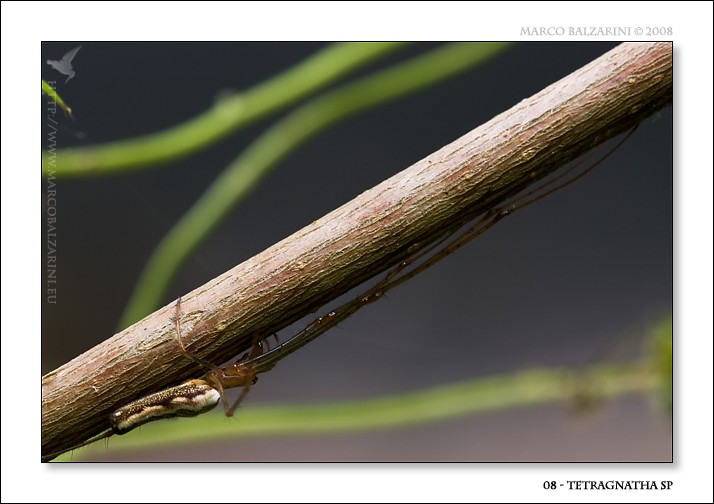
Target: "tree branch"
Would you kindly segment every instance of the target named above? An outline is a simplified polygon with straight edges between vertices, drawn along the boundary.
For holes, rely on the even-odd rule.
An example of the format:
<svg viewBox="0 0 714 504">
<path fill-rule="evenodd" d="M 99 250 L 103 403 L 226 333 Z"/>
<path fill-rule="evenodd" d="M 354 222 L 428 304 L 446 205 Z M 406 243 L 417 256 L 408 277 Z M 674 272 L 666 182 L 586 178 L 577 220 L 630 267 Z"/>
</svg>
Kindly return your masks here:
<svg viewBox="0 0 714 504">
<path fill-rule="evenodd" d="M 622 45 L 467 134 L 273 246 L 182 297 L 184 344 L 196 355 L 211 362 L 224 362 L 249 347 L 256 336 L 267 336 L 292 323 L 442 236 L 444 231 L 478 215 L 599 144 L 629 129 L 672 101 L 672 46 L 668 43 L 628 43 Z M 107 415 L 113 410 L 141 396 L 201 374 L 200 367 L 180 354 L 171 320 L 176 303 L 171 303 L 42 378 L 42 453 L 61 452 L 107 428 Z"/>
</svg>

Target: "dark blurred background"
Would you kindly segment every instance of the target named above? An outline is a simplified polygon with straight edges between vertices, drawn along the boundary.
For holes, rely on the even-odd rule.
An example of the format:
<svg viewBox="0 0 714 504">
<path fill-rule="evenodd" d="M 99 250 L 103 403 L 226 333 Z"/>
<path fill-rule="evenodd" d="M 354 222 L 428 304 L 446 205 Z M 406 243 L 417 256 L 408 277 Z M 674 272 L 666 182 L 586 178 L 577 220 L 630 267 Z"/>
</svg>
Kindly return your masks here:
<svg viewBox="0 0 714 504">
<path fill-rule="evenodd" d="M 545 366 L 582 367 L 603 360 L 625 360 L 640 357 L 644 332 L 654 320 L 673 309 L 673 210 L 672 113 L 669 107 L 647 120 L 609 160 L 584 179 L 498 224 L 478 239 L 285 360 L 261 378 L 242 407 L 262 403 L 332 401 L 392 394 L 479 377 Z M 520 43 L 480 66 L 436 86 L 349 119 L 318 136 L 287 158 L 231 215 L 185 265 L 163 302 L 168 303 L 294 232 L 357 195 L 615 47 L 615 43 Z M 170 164 L 107 177 L 57 181 L 58 304 L 42 302 L 42 371 L 46 373 L 114 334 L 130 293 L 153 248 L 218 174 L 285 111 L 244 128 L 207 150 Z M 357 434 L 221 442 L 114 456 L 112 460 L 268 460 L 669 461 L 672 456 L 671 423 L 642 396 L 630 396 L 602 404 L 588 413 L 575 414 L 566 405 L 545 406 L 460 418 L 437 424 Z M 208 109 L 222 92 L 245 90 L 312 55 L 325 43 L 61 43 L 42 44 L 42 78 L 58 81 L 58 92 L 73 109 L 76 120 L 61 120 L 58 148 L 129 138 L 162 130 Z M 366 74 L 438 46 L 419 42 L 356 73 Z M 82 44 L 73 64 L 77 75 L 69 82 L 45 63 Z M 304 325 L 296 324 L 281 334 L 285 339 Z"/>
</svg>

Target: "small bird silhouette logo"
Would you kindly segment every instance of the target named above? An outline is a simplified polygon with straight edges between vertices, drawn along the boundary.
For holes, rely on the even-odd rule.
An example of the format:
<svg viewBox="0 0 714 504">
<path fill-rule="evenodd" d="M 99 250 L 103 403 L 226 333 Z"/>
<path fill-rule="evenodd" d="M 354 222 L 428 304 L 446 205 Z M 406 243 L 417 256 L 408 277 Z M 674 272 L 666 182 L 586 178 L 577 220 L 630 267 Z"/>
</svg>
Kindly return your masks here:
<svg viewBox="0 0 714 504">
<path fill-rule="evenodd" d="M 82 46 L 78 46 L 68 52 L 63 56 L 61 60 L 47 60 L 47 64 L 59 72 L 69 77 L 65 80 L 65 84 L 73 77 L 75 76 L 75 72 L 72 66 L 72 61 Z"/>
</svg>

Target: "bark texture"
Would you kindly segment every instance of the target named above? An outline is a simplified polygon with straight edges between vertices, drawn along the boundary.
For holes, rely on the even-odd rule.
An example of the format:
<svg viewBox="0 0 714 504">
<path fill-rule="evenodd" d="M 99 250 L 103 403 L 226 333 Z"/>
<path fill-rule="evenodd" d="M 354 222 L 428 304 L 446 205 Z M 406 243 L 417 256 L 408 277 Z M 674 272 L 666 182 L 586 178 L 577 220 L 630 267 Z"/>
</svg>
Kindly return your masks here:
<svg viewBox="0 0 714 504">
<path fill-rule="evenodd" d="M 211 362 L 223 363 L 249 347 L 256 337 L 270 335 L 429 244 L 444 233 L 483 212 L 613 136 L 626 131 L 672 101 L 672 45 L 668 43 L 625 43 L 482 125 L 259 254 L 185 295 L 182 300 L 182 329 L 186 346 L 192 353 Z M 180 354 L 172 321 L 174 301 L 42 378 L 42 454 L 64 451 L 105 429 L 109 413 L 126 403 L 205 372 L 198 365 Z"/>
</svg>

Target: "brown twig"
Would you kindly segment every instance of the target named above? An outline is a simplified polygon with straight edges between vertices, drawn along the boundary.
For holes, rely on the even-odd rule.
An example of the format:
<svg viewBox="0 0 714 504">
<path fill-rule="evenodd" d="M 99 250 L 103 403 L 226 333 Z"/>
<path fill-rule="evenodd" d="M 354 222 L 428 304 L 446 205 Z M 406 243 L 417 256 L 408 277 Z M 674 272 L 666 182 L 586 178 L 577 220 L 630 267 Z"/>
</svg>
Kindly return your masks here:
<svg viewBox="0 0 714 504">
<path fill-rule="evenodd" d="M 273 246 L 182 297 L 184 344 L 199 358 L 220 364 L 248 348 L 256 338 L 272 334 L 424 247 L 466 219 L 482 213 L 599 144 L 627 130 L 672 101 L 672 46 L 668 43 L 628 43 L 622 45 L 467 134 Z M 202 373 L 198 364 L 181 356 L 172 327 L 173 302 L 42 378 L 42 454 L 59 453 L 107 428 L 107 416 L 115 407 Z"/>
</svg>

